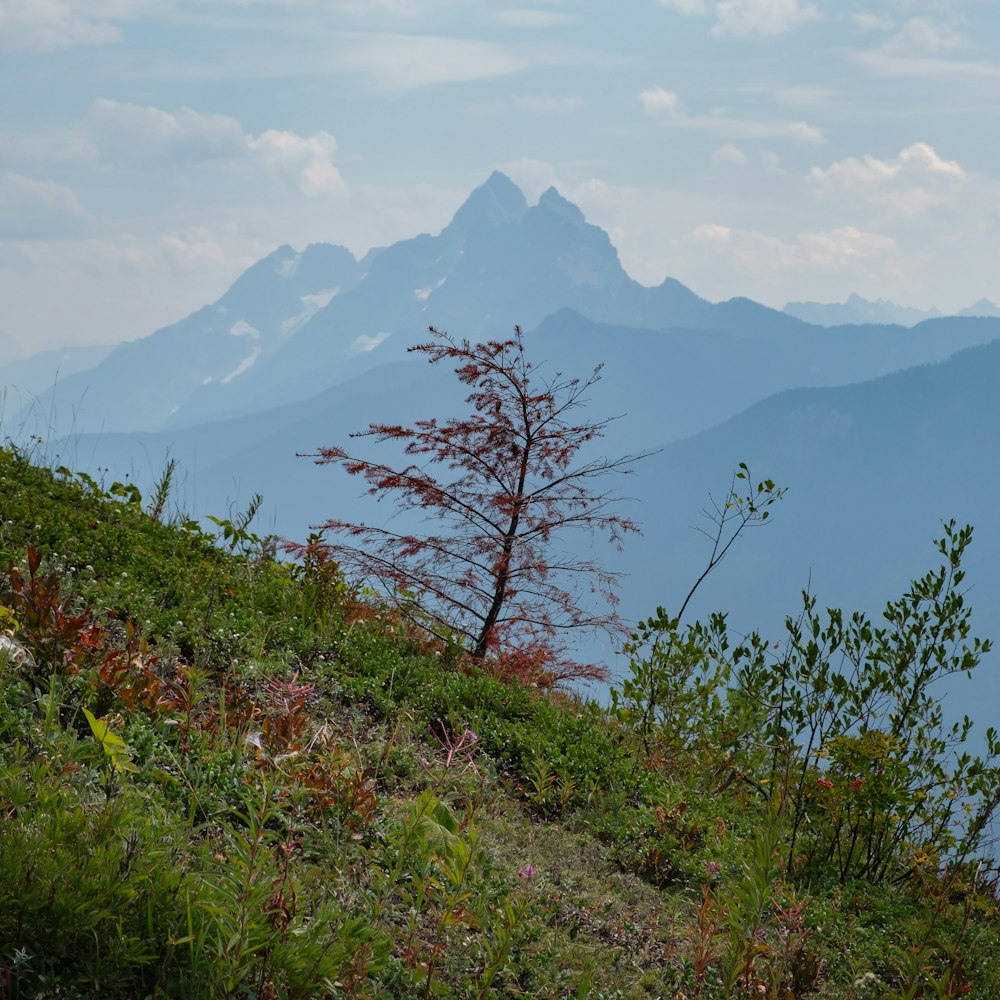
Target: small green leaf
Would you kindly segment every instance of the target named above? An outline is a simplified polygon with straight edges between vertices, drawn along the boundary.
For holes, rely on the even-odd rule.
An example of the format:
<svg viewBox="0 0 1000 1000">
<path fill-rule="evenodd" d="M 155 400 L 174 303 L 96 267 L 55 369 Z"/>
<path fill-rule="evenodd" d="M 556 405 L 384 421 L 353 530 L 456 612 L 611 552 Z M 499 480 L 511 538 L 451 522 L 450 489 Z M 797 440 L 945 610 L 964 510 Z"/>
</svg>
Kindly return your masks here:
<svg viewBox="0 0 1000 1000">
<path fill-rule="evenodd" d="M 137 773 L 139 769 L 132 761 L 127 749 L 127 745 L 121 737 L 111 731 L 107 723 L 102 719 L 97 719 L 85 706 L 82 710 L 95 737 L 101 745 L 104 752 L 110 759 L 112 765 L 117 772 L 132 772 Z"/>
</svg>

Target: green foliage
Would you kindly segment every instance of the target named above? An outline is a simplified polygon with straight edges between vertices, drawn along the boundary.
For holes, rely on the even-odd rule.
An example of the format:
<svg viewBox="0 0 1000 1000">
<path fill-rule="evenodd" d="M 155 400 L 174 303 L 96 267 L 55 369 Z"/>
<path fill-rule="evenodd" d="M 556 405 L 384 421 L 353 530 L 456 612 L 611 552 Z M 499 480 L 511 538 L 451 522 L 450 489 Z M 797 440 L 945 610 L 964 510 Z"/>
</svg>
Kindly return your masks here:
<svg viewBox="0 0 1000 1000">
<path fill-rule="evenodd" d="M 831 609 L 823 620 L 807 594 L 801 616 L 787 621 L 785 644 L 781 656 L 771 659 L 762 642 L 753 640 L 731 652 L 741 695 L 759 706 L 758 730 L 762 746 L 770 748 L 770 765 L 757 771 L 781 794 L 792 821 L 787 862 L 811 878 L 832 870 L 841 882 L 854 877 L 902 882 L 928 863 L 961 862 L 979 849 L 1000 799 L 1000 744 L 992 727 L 985 732 L 985 755 L 973 755 L 965 748 L 973 725 L 968 718 L 948 723 L 937 693 L 941 680 L 964 673 L 969 677 L 991 644 L 971 636 L 970 613 L 963 594 L 961 561 L 973 534 L 970 527 L 959 529 L 950 521 L 937 545 L 944 564 L 915 581 L 902 597 L 887 604 L 880 627 L 857 612 L 846 622 L 841 612 Z"/>
<path fill-rule="evenodd" d="M 706 637 L 709 633 L 699 625 L 683 629 L 678 618 L 670 616 L 661 606 L 654 617 L 639 622 L 623 650 L 628 657 L 628 674 L 612 693 L 612 707 L 623 722 L 635 728 L 649 754 L 654 748 L 668 760 L 674 761 L 709 752 L 709 737 L 715 728 L 713 721 L 722 717 L 729 672 L 727 662 L 712 656 Z M 724 620 L 717 615 L 709 625 L 714 635 L 724 628 Z"/>
<path fill-rule="evenodd" d="M 655 616 L 639 622 L 622 649 L 628 660 L 628 674 L 612 692 L 612 706 L 622 721 L 636 729 L 648 755 L 653 751 L 654 733 L 657 753 L 671 759 L 695 751 L 702 756 L 708 748 L 705 736 L 717 727 L 709 725 L 722 716 L 722 694 L 730 680 L 729 664 L 712 654 L 714 636 L 725 636 L 725 616 L 714 615 L 706 628 L 699 623 L 683 629 L 681 623 L 690 600 L 746 530 L 764 525 L 772 515 L 770 509 L 787 492 L 768 478 L 753 486 L 750 468 L 741 461 L 734 472 L 725 500 L 721 504 L 710 499 L 710 507 L 702 513 L 712 527 L 700 530 L 710 544 L 707 563 L 690 588 L 675 616 L 658 606 Z"/>
<path fill-rule="evenodd" d="M 249 527 L 255 518 L 263 502 L 263 496 L 258 493 L 252 497 L 245 511 L 236 515 L 235 520 L 229 519 L 221 519 L 210 515 L 206 518 L 222 529 L 222 540 L 231 552 L 239 552 L 247 554 L 261 546 L 263 540 L 254 533 L 250 532 Z"/>
<path fill-rule="evenodd" d="M 999 743 L 994 729 L 987 729 L 985 755 L 973 755 L 965 749 L 972 727 L 970 719 L 947 723 L 936 687 L 944 678 L 973 671 L 990 643 L 970 636 L 970 613 L 963 596 L 961 561 L 973 531 L 949 523 L 937 544 L 944 565 L 915 581 L 901 598 L 887 605 L 880 628 L 859 612 L 847 619 L 838 609 L 818 614 L 815 598 L 805 594 L 801 615 L 787 619 L 784 643 L 771 644 L 755 634 L 731 649 L 723 616 L 681 631 L 677 619 L 662 614 L 640 625 L 630 649 L 633 667 L 616 704 L 637 717 L 637 726 L 648 746 L 653 730 L 671 758 L 691 750 L 728 773 L 724 785 L 738 779 L 779 804 L 790 819 L 785 862 L 797 877 L 903 881 L 924 866 L 963 860 L 978 851 L 1000 799 Z"/>
<path fill-rule="evenodd" d="M 636 628 L 629 650 L 632 671 L 612 707 L 499 680 L 353 589 L 317 544 L 315 558 L 286 566 L 243 525 L 244 538 L 213 540 L 188 522 L 163 523 L 169 484 L 152 501 L 75 477 L 57 478 L 0 449 L 0 565 L 9 567 L 0 595 L 0 997 L 138 997 L 602 997 L 663 996 L 807 998 L 998 995 L 1000 931 L 990 863 L 980 859 L 998 782 L 992 759 L 965 756 L 966 726 L 945 723 L 934 695 L 939 679 L 971 669 L 987 646 L 971 638 L 960 570 L 968 534 L 950 527 L 940 548 L 945 566 L 916 582 L 878 625 L 830 611 L 821 619 L 811 598 L 778 648 L 756 636 L 732 644 L 723 615 L 689 626 L 663 610 Z"/>
</svg>

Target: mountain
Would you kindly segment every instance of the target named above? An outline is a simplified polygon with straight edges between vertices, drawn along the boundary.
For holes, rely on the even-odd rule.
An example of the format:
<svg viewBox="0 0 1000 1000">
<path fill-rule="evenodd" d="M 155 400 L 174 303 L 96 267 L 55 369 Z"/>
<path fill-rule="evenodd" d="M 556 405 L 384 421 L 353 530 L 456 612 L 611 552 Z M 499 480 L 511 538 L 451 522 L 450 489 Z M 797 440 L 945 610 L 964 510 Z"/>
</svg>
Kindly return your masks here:
<svg viewBox="0 0 1000 1000">
<path fill-rule="evenodd" d="M 284 245 L 246 271 L 220 300 L 147 337 L 121 344 L 90 370 L 65 377 L 56 389 L 43 394 L 31 409 L 35 421 L 52 421 L 61 432 L 127 428 L 150 429 L 163 425 L 198 390 L 214 384 L 226 386 L 258 365 L 264 367 L 314 314 L 361 278 L 361 266 L 345 248 L 323 244 L 310 246 L 300 253 Z"/>
<path fill-rule="evenodd" d="M 943 314 L 936 309 L 923 310 L 899 305 L 886 299 L 869 300 L 852 293 L 844 303 L 790 302 L 784 307 L 783 312 L 807 322 L 822 326 L 834 326 L 854 324 L 892 324 L 911 326 L 927 319 L 939 317 Z M 981 313 L 963 313 L 959 315 L 985 315 Z"/>
<path fill-rule="evenodd" d="M 172 423 L 190 423 L 209 416 L 236 414 L 294 400 L 323 390 L 381 361 L 397 358 L 432 325 L 475 339 L 506 334 L 516 322 L 529 330 L 555 310 L 569 307 L 593 319 L 653 327 L 669 321 L 703 324 L 712 307 L 675 281 L 648 290 L 627 276 L 605 231 L 585 222 L 582 213 L 551 188 L 530 208 L 518 188 L 501 173 L 494 173 L 461 207 L 450 224 L 436 236 L 422 235 L 381 250 L 359 285 L 318 312 L 271 364 L 226 387 L 212 386 L 200 393 Z"/>
<path fill-rule="evenodd" d="M 735 426 L 755 413 L 753 405 L 791 386 L 836 386 L 918 364 L 937 353 L 1000 337 L 1000 320 L 974 319 L 932 320 L 914 329 L 848 327 L 834 335 L 814 327 L 809 337 L 777 336 L 765 344 L 760 338 L 723 331 L 652 330 L 599 323 L 562 309 L 525 336 L 532 357 L 545 362 L 545 370 L 583 376 L 602 363 L 601 380 L 592 390 L 586 412 L 594 417 L 617 416 L 598 447 L 617 454 L 654 449 L 721 424 L 740 440 Z M 60 444 L 60 462 L 77 468 L 104 469 L 114 478 L 130 477 L 145 489 L 156 479 L 169 454 L 190 477 L 189 488 L 179 499 L 189 512 L 216 514 L 260 491 L 266 496 L 264 523 L 283 534 L 302 538 L 310 525 L 332 516 L 357 519 L 372 509 L 357 485 L 331 468 L 319 470 L 297 454 L 348 440 L 348 435 L 372 422 L 406 422 L 425 417 L 444 417 L 461 411 L 465 391 L 448 368 L 404 358 L 369 370 L 309 398 L 253 414 L 151 433 L 76 435 Z M 743 455 L 709 461 L 714 486 Z M 633 481 L 639 489 L 655 466 L 652 460 L 639 468 Z M 701 509 L 703 489 L 692 503 L 677 503 L 680 511 Z M 665 472 L 653 476 L 654 494 L 668 477 Z M 781 468 L 766 473 L 778 479 Z M 910 447 L 903 433 L 900 447 Z"/>
<path fill-rule="evenodd" d="M 641 544 L 625 551 L 622 564 L 628 572 L 621 606 L 631 614 L 646 614 L 656 603 L 675 609 L 708 555 L 705 539 L 689 526 L 707 524 L 697 516 L 712 496 L 725 498 L 728 471 L 744 460 L 758 479 L 768 477 L 789 488 L 770 524 L 743 537 L 730 558 L 704 586 L 692 608 L 693 616 L 725 608 L 738 630 L 760 629 L 779 638 L 783 617 L 802 607 L 798 592 L 809 585 L 822 607 L 860 608 L 877 615 L 885 601 L 902 593 L 912 578 L 939 564 L 931 539 L 940 537 L 942 521 L 952 518 L 975 525 L 974 541 L 966 564 L 968 593 L 980 634 L 997 639 L 997 610 L 1000 605 L 1000 528 L 994 513 L 1000 482 L 996 464 L 996 429 L 1000 424 L 1000 340 L 960 352 L 943 362 L 914 368 L 855 385 L 785 391 L 772 396 L 716 427 L 668 446 L 644 463 L 631 486 L 645 534 Z M 990 694 L 1000 698 L 1000 677 L 991 672 Z M 973 711 L 974 705 L 951 704 L 950 711 Z"/>
<path fill-rule="evenodd" d="M 790 302 L 784 307 L 783 312 L 806 322 L 822 326 L 833 326 L 859 324 L 893 324 L 905 326 L 913 326 L 927 319 L 942 317 L 943 313 L 936 309 L 924 310 L 899 305 L 886 299 L 869 300 L 852 293 L 844 303 Z M 962 309 L 953 315 L 961 317 L 1000 317 L 1000 307 L 983 297 L 972 305 Z"/>
<path fill-rule="evenodd" d="M 0 365 L 6 365 L 20 358 L 23 353 L 19 343 L 10 335 L 0 329 Z"/>
<path fill-rule="evenodd" d="M 303 399 L 388 360 L 402 357 L 405 348 L 433 324 L 473 338 L 503 334 L 516 323 L 530 329 L 554 311 L 569 307 L 595 321 L 655 329 L 671 326 L 705 329 L 739 327 L 747 333 L 769 334 L 804 329 L 797 321 L 745 299 L 713 305 L 670 278 L 653 289 L 638 284 L 625 273 L 607 233 L 587 223 L 579 209 L 550 189 L 530 208 L 516 185 L 496 172 L 460 208 L 450 224 L 436 236 L 422 235 L 374 252 L 358 263 L 342 247 L 309 247 L 301 256 L 284 246 L 252 268 L 218 302 L 153 335 L 122 346 L 88 375 L 65 380 L 55 397 L 41 400 L 41 412 L 72 413 L 78 430 L 150 429 L 166 426 L 179 427 Z"/>
<path fill-rule="evenodd" d="M 22 410 L 30 406 L 34 399 L 62 380 L 78 372 L 88 371 L 102 362 L 111 352 L 112 346 L 84 346 L 80 347 L 67 347 L 44 351 L 26 358 L 20 358 L 0 364 L 0 390 L 12 395 L 11 409 Z"/>
<path fill-rule="evenodd" d="M 248 270 L 219 301 L 146 338 L 121 346 L 91 371 L 67 378 L 34 408 L 43 425 L 67 432 L 180 429 L 302 401 L 404 355 L 406 347 L 425 335 L 428 324 L 475 339 L 506 334 L 516 322 L 529 330 L 564 312 L 612 329 L 677 331 L 664 341 L 674 351 L 656 364 L 673 367 L 688 350 L 705 367 L 678 387 L 700 386 L 695 409 L 703 413 L 714 386 L 703 372 L 738 371 L 740 383 L 728 394 L 743 406 L 777 389 L 867 378 L 901 366 L 940 358 L 987 335 L 974 326 L 951 327 L 909 340 L 904 329 L 865 327 L 861 333 L 829 332 L 744 298 L 710 304 L 673 279 L 645 288 L 626 275 L 608 235 L 551 187 L 532 207 L 506 175 L 496 172 L 467 199 L 441 233 L 414 237 L 372 252 L 359 262 L 341 247 L 314 245 L 300 253 L 283 246 Z M 663 429 L 663 439 L 694 432 L 707 425 L 685 417 Z M 718 406 L 710 406 L 700 419 L 718 419 Z M 596 354 L 608 356 L 606 343 Z"/>
<path fill-rule="evenodd" d="M 988 299 L 982 298 L 974 304 L 959 311 L 956 315 L 963 316 L 986 317 L 996 318 L 1000 316 L 1000 307 Z"/>
</svg>

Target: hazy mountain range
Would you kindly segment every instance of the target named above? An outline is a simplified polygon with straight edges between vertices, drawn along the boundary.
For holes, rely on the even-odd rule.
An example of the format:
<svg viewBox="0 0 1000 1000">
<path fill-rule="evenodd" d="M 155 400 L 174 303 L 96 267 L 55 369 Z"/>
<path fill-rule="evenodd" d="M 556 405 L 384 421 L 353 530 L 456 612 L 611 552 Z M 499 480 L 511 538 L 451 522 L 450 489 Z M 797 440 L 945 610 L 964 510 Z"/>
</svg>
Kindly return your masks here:
<svg viewBox="0 0 1000 1000">
<path fill-rule="evenodd" d="M 508 177 L 496 172 L 462 205 L 449 225 L 437 235 L 422 235 L 370 253 L 360 261 L 344 248 L 321 243 L 298 252 L 285 245 L 253 266 L 216 302 L 147 337 L 120 345 L 87 371 L 68 371 L 55 388 L 41 391 L 32 412 L 46 434 L 177 428 L 299 401 L 396 358 L 432 324 L 472 338 L 508 332 L 515 322 L 530 330 L 564 308 L 614 328 L 671 331 L 666 369 L 683 356 L 707 372 L 736 372 L 754 388 L 739 395 L 740 406 L 782 387 L 851 381 L 939 358 L 981 339 L 981 332 L 956 324 L 911 334 L 900 326 L 889 330 L 849 329 L 832 337 L 793 317 L 742 298 L 713 305 L 672 279 L 650 289 L 628 277 L 606 232 L 586 222 L 580 210 L 549 188 L 532 207 Z M 664 440 L 706 426 L 700 419 L 662 429 Z M 611 353 L 599 345 L 598 356 Z"/>
<path fill-rule="evenodd" d="M 790 302 L 783 309 L 784 313 L 814 324 L 824 326 L 863 324 L 893 324 L 912 326 L 924 320 L 940 317 L 944 314 L 935 308 L 924 310 L 899 305 L 886 299 L 868 300 L 853 293 L 844 303 Z M 1000 307 L 987 299 L 983 298 L 972 305 L 958 311 L 957 316 L 1000 318 Z"/>
<path fill-rule="evenodd" d="M 995 437 L 1000 421 L 1000 320 L 997 315 L 922 318 L 886 303 L 851 298 L 841 307 L 798 303 L 813 322 L 742 299 L 710 304 L 673 279 L 649 289 L 629 279 L 608 236 L 552 188 L 532 207 L 509 178 L 496 173 L 472 194 L 445 229 L 369 253 L 360 261 L 340 246 L 282 247 L 246 271 L 219 301 L 160 331 L 79 363 L 55 384 L 27 382 L 26 369 L 0 367 L 0 384 L 18 378 L 38 397 L 32 407 L 4 420 L 4 434 L 41 433 L 48 460 L 148 486 L 172 454 L 182 470 L 177 502 L 197 515 L 222 513 L 260 491 L 267 504 L 259 527 L 297 538 L 325 517 L 378 518 L 391 514 L 359 496 L 359 484 L 296 455 L 336 442 L 374 420 L 387 422 L 454 413 L 465 395 L 450 372 L 418 362 L 404 352 L 431 324 L 470 338 L 501 335 L 522 324 L 532 357 L 547 360 L 550 371 L 584 375 L 603 362 L 603 378 L 593 391 L 589 416 L 619 415 L 601 446 L 616 454 L 662 448 L 621 485 L 646 536 L 608 559 L 627 572 L 621 610 L 630 617 L 646 616 L 657 604 L 676 606 L 707 554 L 692 528 L 710 493 L 722 498 L 738 461 L 790 488 L 771 525 L 747 538 L 703 590 L 697 610 L 726 607 L 739 627 L 777 629 L 810 578 L 821 603 L 874 608 L 935 561 L 931 542 L 943 518 L 955 516 L 978 525 L 969 576 L 980 621 L 989 633 L 1000 604 L 1000 534 L 992 508 L 998 484 Z M 829 327 L 830 310 L 851 308 L 854 318 Z M 1000 314 L 989 302 L 972 308 Z"/>
</svg>

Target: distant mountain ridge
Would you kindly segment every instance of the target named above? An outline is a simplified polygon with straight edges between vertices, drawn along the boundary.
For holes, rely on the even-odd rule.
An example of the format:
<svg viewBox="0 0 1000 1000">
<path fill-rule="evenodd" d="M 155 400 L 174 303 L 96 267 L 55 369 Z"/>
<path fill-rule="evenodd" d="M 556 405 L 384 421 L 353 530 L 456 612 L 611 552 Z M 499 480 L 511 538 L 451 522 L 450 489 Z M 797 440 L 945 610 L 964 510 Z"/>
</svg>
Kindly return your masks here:
<svg viewBox="0 0 1000 1000">
<path fill-rule="evenodd" d="M 930 318 L 939 318 L 946 315 L 936 308 L 925 310 L 899 305 L 886 299 L 869 300 L 852 293 L 844 303 L 789 302 L 782 311 L 803 321 L 822 326 L 869 324 L 887 324 L 911 326 Z M 995 318 L 1000 317 L 1000 308 L 985 297 L 954 314 L 960 317 L 978 317 Z"/>
<path fill-rule="evenodd" d="M 17 358 L 0 364 L 0 388 L 12 395 L 12 405 L 19 409 L 30 405 L 34 399 L 49 390 L 60 381 L 79 372 L 89 371 L 101 363 L 114 349 L 111 345 L 68 347 L 46 350 L 30 356 Z"/>
<path fill-rule="evenodd" d="M 997 612 L 1000 607 L 1000 528 L 994 513 L 1000 478 L 994 458 L 1000 415 L 1000 340 L 960 351 L 942 362 L 919 366 L 853 385 L 787 390 L 768 397 L 724 423 L 666 447 L 637 475 L 633 492 L 646 534 L 641 547 L 670 554 L 681 571 L 664 580 L 662 569 L 638 550 L 626 552 L 623 608 L 639 608 L 653 594 L 668 607 L 678 606 L 693 567 L 705 559 L 704 539 L 691 529 L 711 492 L 717 497 L 725 491 L 727 471 L 740 461 L 748 462 L 755 476 L 769 476 L 790 489 L 767 528 L 746 538 L 694 602 L 694 616 L 719 608 L 730 611 L 736 629 L 760 628 L 777 637 L 784 617 L 801 607 L 800 590 L 810 586 L 821 607 L 861 608 L 875 614 L 915 576 L 936 565 L 939 557 L 931 543 L 947 518 L 975 525 L 975 536 L 967 561 L 967 591 L 980 635 L 1000 640 Z M 991 705 L 1000 694 L 1000 674 L 990 670 Z M 982 706 L 949 703 L 948 713 L 976 712 Z M 982 726 L 994 721 L 978 712 Z"/>
</svg>

